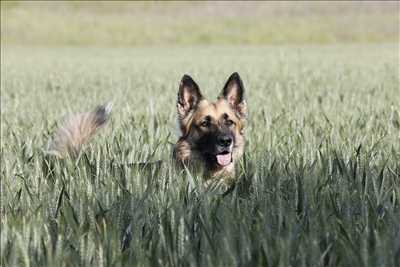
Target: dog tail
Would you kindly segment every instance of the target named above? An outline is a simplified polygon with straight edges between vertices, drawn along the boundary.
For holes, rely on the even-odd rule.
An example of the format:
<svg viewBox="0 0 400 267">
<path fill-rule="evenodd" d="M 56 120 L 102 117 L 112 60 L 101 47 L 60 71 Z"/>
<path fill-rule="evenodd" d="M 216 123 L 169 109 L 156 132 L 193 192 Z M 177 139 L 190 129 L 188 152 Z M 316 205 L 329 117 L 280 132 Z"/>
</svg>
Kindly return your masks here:
<svg viewBox="0 0 400 267">
<path fill-rule="evenodd" d="M 112 104 L 110 102 L 103 105 L 98 106 L 92 111 L 73 115 L 65 120 L 61 127 L 57 131 L 54 137 L 50 142 L 48 148 L 48 153 L 56 156 L 62 158 L 68 155 L 74 157 L 78 156 L 84 144 L 88 142 L 90 138 L 94 136 L 97 131 L 104 126 L 105 126 L 110 116 L 112 108 Z"/>
</svg>

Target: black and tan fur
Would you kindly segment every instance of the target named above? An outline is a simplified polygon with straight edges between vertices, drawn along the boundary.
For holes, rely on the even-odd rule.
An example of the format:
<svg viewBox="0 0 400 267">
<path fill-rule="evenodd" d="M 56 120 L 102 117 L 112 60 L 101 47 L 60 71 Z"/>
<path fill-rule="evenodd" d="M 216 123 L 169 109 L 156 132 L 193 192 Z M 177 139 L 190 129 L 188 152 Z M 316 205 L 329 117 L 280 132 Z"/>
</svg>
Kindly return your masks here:
<svg viewBox="0 0 400 267">
<path fill-rule="evenodd" d="M 216 102 L 211 102 L 205 99 L 201 93 L 200 89 L 190 76 L 184 75 L 181 81 L 178 94 L 177 105 L 178 119 L 181 135 L 174 148 L 174 158 L 180 166 L 185 166 L 200 167 L 204 172 L 205 179 L 222 178 L 225 182 L 232 183 L 235 179 L 235 164 L 243 155 L 245 144 L 244 130 L 247 117 L 247 108 L 244 96 L 244 88 L 243 83 L 238 73 L 233 73 L 228 79 Z M 228 164 L 228 160 L 230 155 L 230 161 Z M 219 162 L 223 162 L 222 166 Z"/>
</svg>

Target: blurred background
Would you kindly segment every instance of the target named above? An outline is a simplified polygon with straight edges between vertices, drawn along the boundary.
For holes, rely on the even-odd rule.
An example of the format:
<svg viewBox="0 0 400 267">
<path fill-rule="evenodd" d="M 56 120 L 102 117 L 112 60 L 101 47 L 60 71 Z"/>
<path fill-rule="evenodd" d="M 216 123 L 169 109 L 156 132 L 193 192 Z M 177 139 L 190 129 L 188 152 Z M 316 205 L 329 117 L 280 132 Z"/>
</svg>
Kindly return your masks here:
<svg viewBox="0 0 400 267">
<path fill-rule="evenodd" d="M 146 46 L 174 45 L 243 44 L 254 45 L 277 44 L 313 44 L 399 42 L 399 2 L 392 1 L 316 2 L 168 2 L 86 1 L 42 1 L 1 1 L 1 45 L 74 46 Z"/>
</svg>

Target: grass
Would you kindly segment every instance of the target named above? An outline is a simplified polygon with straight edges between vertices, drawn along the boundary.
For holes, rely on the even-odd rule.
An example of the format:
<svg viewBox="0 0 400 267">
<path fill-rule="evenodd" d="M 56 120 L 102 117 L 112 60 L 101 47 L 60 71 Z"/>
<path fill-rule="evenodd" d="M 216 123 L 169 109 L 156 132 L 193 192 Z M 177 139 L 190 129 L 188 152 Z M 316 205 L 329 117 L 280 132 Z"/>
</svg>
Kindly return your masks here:
<svg viewBox="0 0 400 267">
<path fill-rule="evenodd" d="M 2 48 L 1 65 L 1 266 L 148 266 L 152 265 L 239 266 L 400 266 L 400 108 L 398 46 L 391 44 L 373 45 L 295 46 L 239 46 L 131 48 L 47 48 L 13 47 Z M 177 140 L 175 102 L 179 79 L 185 73 L 190 73 L 210 97 L 216 97 L 227 77 L 234 71 L 239 71 L 245 83 L 250 111 L 245 158 L 239 166 L 241 179 L 233 192 L 225 197 L 203 190 L 198 176 L 174 168 L 170 158 L 172 145 Z M 111 124 L 89 144 L 78 161 L 69 160 L 57 162 L 54 176 L 47 176 L 43 171 L 44 149 L 59 120 L 64 114 L 87 110 L 110 99 L 114 102 Z M 120 165 L 131 162 L 150 162 L 163 160 L 160 168 L 150 167 L 145 169 Z"/>
<path fill-rule="evenodd" d="M 268 44 L 303 44 L 366 43 L 398 42 L 400 19 L 398 2 L 310 2 L 254 2 L 244 3 L 222 2 L 169 2 L 165 3 L 143 2 L 77 2 L 46 2 L 2 1 L 1 22 L 1 41 L 5 44 L 22 44 L 54 46 L 66 45 L 71 46 L 120 46 L 153 45 L 158 46 L 162 44 L 173 45 L 222 44 L 226 45 L 241 44 L 263 45 Z"/>
</svg>

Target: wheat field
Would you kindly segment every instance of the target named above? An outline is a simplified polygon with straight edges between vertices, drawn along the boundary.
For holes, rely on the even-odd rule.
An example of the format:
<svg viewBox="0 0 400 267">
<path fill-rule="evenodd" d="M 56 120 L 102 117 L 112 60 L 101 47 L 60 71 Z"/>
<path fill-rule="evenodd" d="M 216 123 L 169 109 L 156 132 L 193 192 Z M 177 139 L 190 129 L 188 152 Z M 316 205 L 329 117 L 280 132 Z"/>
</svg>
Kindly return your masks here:
<svg viewBox="0 0 400 267">
<path fill-rule="evenodd" d="M 394 34 L 370 39 L 354 35 L 352 40 L 302 42 L 303 35 L 286 43 L 269 42 L 268 38 L 232 45 L 227 38 L 222 44 L 209 36 L 210 43 L 192 40 L 174 45 L 161 38 L 159 45 L 142 38 L 144 45 L 131 45 L 129 38 L 115 45 L 97 36 L 86 43 L 76 33 L 60 32 L 59 39 L 45 39 L 31 32 L 24 35 L 15 16 L 32 16 L 31 9 L 12 5 L 1 10 L 10 16 L 2 19 L 1 74 L 1 141 L 0 186 L 1 266 L 400 266 L 400 120 L 399 47 Z M 207 97 L 216 98 L 230 73 L 238 71 L 244 82 L 249 110 L 249 120 L 246 130 L 247 143 L 244 158 L 238 165 L 238 183 L 232 192 L 224 196 L 203 186 L 197 174 L 175 168 L 171 158 L 172 148 L 178 137 L 175 102 L 180 78 L 186 73 L 193 77 Z M 110 101 L 114 104 L 110 122 L 85 148 L 79 158 L 54 161 L 54 173 L 46 172 L 46 145 L 59 124 L 67 114 L 91 110 L 97 105 Z M 45 34 L 52 25 L 33 22 L 33 29 L 41 24 Z M 45 22 L 52 15 L 43 9 Z M 77 43 L 69 42 L 71 36 L 76 36 Z M 375 36 L 376 29 L 372 27 L 369 36 Z"/>
</svg>

